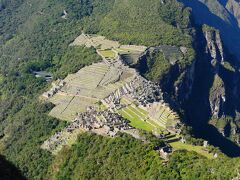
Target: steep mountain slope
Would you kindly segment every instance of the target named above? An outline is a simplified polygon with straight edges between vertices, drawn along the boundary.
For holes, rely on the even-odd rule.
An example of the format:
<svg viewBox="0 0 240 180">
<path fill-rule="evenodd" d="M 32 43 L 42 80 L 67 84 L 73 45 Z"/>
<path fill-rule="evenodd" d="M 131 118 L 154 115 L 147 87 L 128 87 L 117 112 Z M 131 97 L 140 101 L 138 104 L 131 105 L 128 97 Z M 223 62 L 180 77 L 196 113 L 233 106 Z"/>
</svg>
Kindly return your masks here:
<svg viewBox="0 0 240 180">
<path fill-rule="evenodd" d="M 51 72 L 54 78 L 63 78 L 69 73 L 74 73 L 79 69 L 100 59 L 94 49 L 69 47 L 70 43 L 83 31 L 90 33 L 96 33 L 104 35 L 110 39 L 115 39 L 128 44 L 137 44 L 160 47 L 153 50 L 149 48 L 149 53 L 142 57 L 143 63 L 136 66 L 146 66 L 147 70 L 143 75 L 154 81 L 159 82 L 176 109 L 186 115 L 188 122 L 196 122 L 194 118 L 204 115 L 204 119 L 200 123 L 206 125 L 212 115 L 209 111 L 216 111 L 217 118 L 222 118 L 222 104 L 228 103 L 229 115 L 235 114 L 239 105 L 231 103 L 235 94 L 227 95 L 233 84 L 224 89 L 227 76 L 216 70 L 222 68 L 222 62 L 221 46 L 219 42 L 218 35 L 214 30 L 209 31 L 210 35 L 209 43 L 214 44 L 217 53 L 216 57 L 207 45 L 207 41 L 204 37 L 201 27 L 192 27 L 190 9 L 186 8 L 175 0 L 152 0 L 148 1 L 134 0 L 72 0 L 68 1 L 62 0 L 22 0 L 10 1 L 0 0 L 0 7 L 0 148 L 1 154 L 6 154 L 6 158 L 17 166 L 28 179 L 41 179 L 46 176 L 48 170 L 51 165 L 62 170 L 58 175 L 63 178 L 73 172 L 83 171 L 94 176 L 94 172 L 91 166 L 99 163 L 97 155 L 93 158 L 82 156 L 82 148 L 93 149 L 87 135 L 83 135 L 89 146 L 83 147 L 75 147 L 71 150 L 65 150 L 67 154 L 56 158 L 58 166 L 53 163 L 54 156 L 39 148 L 42 143 L 58 130 L 65 126 L 66 122 L 61 122 L 47 115 L 52 105 L 41 102 L 38 98 L 49 85 L 44 79 L 34 77 L 32 71 L 43 71 Z M 162 172 L 162 177 L 179 177 L 179 174 L 185 174 L 185 169 L 196 170 L 204 160 L 207 164 L 206 158 L 187 152 L 175 153 L 170 164 L 162 169 L 162 162 L 156 157 L 155 146 L 150 144 L 146 152 L 146 156 L 140 157 L 139 162 L 144 170 L 152 168 L 152 173 L 159 177 Z M 103 167 L 109 170 L 112 165 L 110 160 L 116 155 L 123 159 L 118 166 L 127 171 L 126 164 L 134 161 L 138 157 L 135 153 L 147 147 L 138 142 L 139 141 L 122 137 L 119 146 L 125 148 L 118 150 L 115 146 L 108 149 L 112 154 L 107 153 L 103 155 L 102 160 L 107 165 Z M 212 166 L 226 168 L 226 177 L 220 173 L 215 176 L 219 177 L 232 178 L 237 176 L 237 172 L 230 169 L 224 164 L 220 166 L 222 161 L 229 163 L 239 163 L 239 159 L 229 159 L 223 155 L 223 159 L 215 159 Z M 93 153 L 95 153 L 109 142 L 108 138 L 94 136 L 89 139 L 93 140 L 100 138 L 101 142 L 95 141 Z M 235 66 L 238 67 L 236 62 L 229 61 L 231 65 L 224 65 L 224 69 L 230 77 L 238 75 Z M 164 48 L 178 53 L 180 58 L 175 61 L 174 57 L 164 55 Z M 210 73 L 211 80 L 216 74 L 216 82 L 210 84 L 205 91 L 205 83 Z M 200 100 L 200 106 L 194 105 L 199 101 L 190 97 L 199 97 L 199 91 L 198 86 L 200 86 L 201 94 L 204 98 Z M 230 131 L 235 131 L 236 121 L 227 121 L 226 126 L 235 126 Z M 212 103 L 212 109 L 209 105 L 206 111 L 200 107 L 206 107 L 205 100 L 209 102 L 209 98 Z M 149 159 L 154 159 L 160 169 L 154 169 Z M 237 149 L 236 155 L 239 149 L 227 139 L 229 148 Z M 182 161 L 186 162 L 184 168 L 176 168 L 175 162 L 180 165 Z M 131 148 L 123 146 L 125 140 L 133 144 Z M 201 65 L 201 58 L 206 50 L 206 61 Z M 211 64 L 212 58 L 217 58 L 217 67 Z M 210 97 L 208 91 L 214 83 L 213 93 Z M 226 140 L 220 133 L 216 132 L 220 140 Z M 76 161 L 81 156 L 86 164 Z M 136 170 L 140 167 L 135 163 L 131 167 Z M 199 52 L 196 59 L 193 47 Z M 235 69 L 235 73 L 229 71 L 232 65 Z M 136 175 L 142 176 L 142 172 L 136 171 Z M 194 162 L 198 162 L 196 166 L 191 166 Z M 192 178 L 200 175 L 192 174 Z M 223 149 L 226 144 L 221 146 L 215 143 Z M 211 171 L 206 176 L 211 177 Z M 207 171 L 203 166 L 202 172 Z M 227 102 L 223 102 L 226 95 Z M 170 170 L 177 169 L 174 173 Z M 227 16 L 226 21 L 231 20 Z M 200 34 L 199 39 L 195 37 Z M 233 92 L 238 92 L 238 88 Z M 193 116 L 188 116 L 191 112 Z"/>
<path fill-rule="evenodd" d="M 12 164 L 7 161 L 6 161 L 5 157 L 1 156 L 0 157 L 0 175 L 1 179 L 17 179 L 22 180 L 26 179 L 22 176 L 20 171 Z"/>
<path fill-rule="evenodd" d="M 185 104 L 186 118 L 193 127 L 195 133 L 208 140 L 215 145 L 221 148 L 225 152 L 234 153 L 239 153 L 239 147 L 227 139 L 224 138 L 224 136 L 230 139 L 236 143 L 239 143 L 239 114 L 238 116 L 239 108 L 238 91 L 235 90 L 239 88 L 239 74 L 235 68 L 234 63 L 225 57 L 229 57 L 222 47 L 221 39 L 217 30 L 204 26 L 202 30 L 199 29 L 197 41 L 202 43 L 198 43 L 197 48 L 198 49 L 197 58 L 195 66 L 193 86 L 191 93 Z M 226 150 L 230 147 L 231 151 Z"/>
<path fill-rule="evenodd" d="M 224 3 L 226 3 L 225 5 L 228 10 L 236 19 L 238 23 L 239 28 L 240 26 L 240 5 L 238 0 L 230 0 Z"/>
<path fill-rule="evenodd" d="M 25 176 L 32 178 L 40 178 L 45 174 L 47 169 L 53 158 L 49 153 L 40 149 L 40 145 L 52 134 L 66 124 L 46 115 L 53 105 L 39 103 L 38 97 L 48 85 L 44 80 L 35 78 L 31 71 L 43 70 L 52 72 L 55 78 L 63 77 L 98 59 L 94 50 L 80 48 L 68 47 L 71 42 L 84 30 L 88 32 L 105 34 L 129 43 L 129 38 L 133 43 L 144 44 L 158 44 L 165 43 L 182 45 L 191 48 L 191 37 L 175 26 L 184 27 L 188 24 L 188 9 L 183 11 L 182 6 L 175 1 L 172 1 L 173 9 L 168 8 L 172 6 L 170 2 L 163 5 L 158 0 L 154 0 L 148 3 L 132 0 L 127 3 L 124 1 L 109 1 L 105 0 L 99 1 L 86 0 L 82 1 L 73 0 L 69 1 L 58 1 L 54 0 L 46 1 L 1 1 L 1 31 L 0 62 L 1 66 L 0 73 L 0 81 L 1 85 L 0 94 L 1 114 L 0 118 L 1 122 L 1 153 L 6 155 L 6 158 L 15 164 L 21 169 Z M 158 28 L 152 29 L 154 23 L 151 16 L 147 16 L 149 10 L 154 4 L 154 10 L 152 13 L 158 23 Z M 119 16 L 124 10 L 127 14 L 126 18 Z M 65 18 L 62 17 L 65 9 L 67 14 Z M 115 23 L 117 28 L 111 28 Z M 130 26 L 125 29 L 126 23 Z M 189 56 L 190 63 L 193 58 Z M 144 16 L 139 12 L 143 12 L 146 16 Z M 140 28 L 144 26 L 144 31 Z M 112 33 L 107 33 L 109 29 Z M 120 23 L 124 19 L 124 23 Z"/>
<path fill-rule="evenodd" d="M 93 135 L 86 134 L 79 137 L 76 146 L 75 144 L 71 150 L 67 148 L 57 156 L 53 164 L 49 169 L 48 178 L 51 179 L 65 179 L 69 177 L 76 179 L 124 179 L 170 179 L 197 179 L 201 178 L 206 179 L 221 179 L 238 178 L 237 172 L 240 165 L 238 159 L 230 159 L 222 157 L 218 160 L 202 158 L 202 157 L 192 152 L 181 151 L 177 152 L 170 157 L 169 162 L 165 167 L 160 162 L 157 154 L 154 150 L 154 143 L 149 146 L 146 143 L 145 145 L 129 136 L 122 135 L 122 138 L 118 137 L 113 139 L 100 137 Z M 231 170 L 229 171 L 225 169 L 229 166 L 231 166 Z M 90 141 L 94 143 L 87 143 Z"/>
<path fill-rule="evenodd" d="M 240 59 L 240 52 L 239 50 L 240 46 L 239 31 L 240 33 L 239 24 L 239 9 L 240 11 L 239 1 L 235 0 L 216 0 L 212 1 L 206 0 L 194 0 L 190 1 L 186 0 L 180 0 L 180 2 L 183 2 L 186 6 L 191 7 L 193 11 L 192 11 L 194 19 L 194 21 L 198 24 L 203 25 L 201 24 L 206 24 L 219 30 L 221 35 L 223 39 L 223 41 L 226 47 L 229 51 L 231 53 L 239 59 Z"/>
<path fill-rule="evenodd" d="M 239 89 L 239 62 L 238 55 L 239 51 L 238 44 L 240 41 L 236 40 L 239 37 L 238 16 L 230 11 L 229 6 L 234 1 L 183 1 L 187 7 L 188 6 L 192 7 L 195 25 L 198 30 L 196 36 L 195 44 L 198 54 L 195 67 L 195 75 L 194 85 L 191 97 L 187 100 L 191 105 L 186 105 L 186 110 L 191 109 L 189 113 L 192 123 L 199 127 L 202 126 L 202 123 L 207 122 L 214 126 L 224 136 L 239 144 Z M 206 109 L 199 111 L 197 106 L 195 110 L 191 101 L 198 103 L 202 101 L 202 107 Z M 205 114 L 205 119 L 197 113 Z M 203 24 L 207 24 L 216 28 L 212 28 Z M 236 4 L 239 4 L 236 2 L 234 8 L 237 8 Z M 204 66 L 209 68 L 201 69 Z M 201 99 L 196 100 L 200 95 Z M 198 130 L 198 132 L 203 132 L 203 130 Z M 194 118 L 197 122 L 193 122 Z M 195 112 L 196 117 L 193 117 Z"/>
</svg>

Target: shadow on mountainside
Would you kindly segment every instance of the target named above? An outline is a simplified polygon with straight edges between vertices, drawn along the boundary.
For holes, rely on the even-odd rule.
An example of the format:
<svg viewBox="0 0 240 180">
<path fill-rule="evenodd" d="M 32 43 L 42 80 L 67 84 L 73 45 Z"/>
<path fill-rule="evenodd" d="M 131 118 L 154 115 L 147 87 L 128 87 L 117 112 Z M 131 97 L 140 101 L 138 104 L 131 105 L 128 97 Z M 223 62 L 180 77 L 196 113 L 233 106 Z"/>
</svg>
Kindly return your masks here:
<svg viewBox="0 0 240 180">
<path fill-rule="evenodd" d="M 234 143 L 223 136 L 214 126 L 209 124 L 209 121 L 211 117 L 211 109 L 209 99 L 210 90 L 213 84 L 215 75 L 213 66 L 211 64 L 211 57 L 206 53 L 200 53 L 205 52 L 204 49 L 206 42 L 204 39 L 202 32 L 197 37 L 197 42 L 202 42 L 196 48 L 198 49 L 197 54 L 196 66 L 195 71 L 195 78 L 193 86 L 192 93 L 184 109 L 186 114 L 187 124 L 193 127 L 193 132 L 196 137 L 205 139 L 209 141 L 209 143 L 217 147 L 224 153 L 230 157 L 236 157 L 240 156 L 240 147 Z M 224 84 L 227 96 L 230 96 L 229 88 Z M 229 113 L 234 112 L 234 107 L 230 107 Z M 231 116 L 235 116 L 232 113 Z"/>
<path fill-rule="evenodd" d="M 225 21 L 210 11 L 208 7 L 202 3 L 197 0 L 190 0 L 192 1 L 186 0 L 177 0 L 182 3 L 186 6 L 191 8 L 195 23 L 201 25 L 206 24 L 219 30 L 225 44 L 230 52 L 238 57 L 239 61 L 240 59 L 240 50 L 239 52 L 240 46 L 240 35 L 239 37 L 240 31 L 237 21 L 234 16 L 230 13 L 225 9 L 227 13 L 228 12 L 227 17 L 228 21 Z M 221 0 L 220 2 L 223 6 L 223 8 L 225 3 L 226 5 L 226 0 Z"/>
<path fill-rule="evenodd" d="M 219 3 L 223 5 L 224 6 L 226 6 L 227 2 L 227 0 L 219 0 Z"/>
<path fill-rule="evenodd" d="M 23 177 L 21 173 L 13 164 L 9 162 L 1 155 L 0 156 L 0 179 L 7 180 L 23 180 L 27 179 Z"/>
<path fill-rule="evenodd" d="M 199 137 L 209 141 L 210 144 L 215 146 L 219 148 L 223 153 L 230 157 L 239 157 L 240 155 L 240 147 L 231 141 L 222 136 L 222 135 L 214 126 L 207 124 L 206 124 L 201 127 L 194 127 L 193 125 L 193 130 L 197 138 L 198 137 Z"/>
</svg>

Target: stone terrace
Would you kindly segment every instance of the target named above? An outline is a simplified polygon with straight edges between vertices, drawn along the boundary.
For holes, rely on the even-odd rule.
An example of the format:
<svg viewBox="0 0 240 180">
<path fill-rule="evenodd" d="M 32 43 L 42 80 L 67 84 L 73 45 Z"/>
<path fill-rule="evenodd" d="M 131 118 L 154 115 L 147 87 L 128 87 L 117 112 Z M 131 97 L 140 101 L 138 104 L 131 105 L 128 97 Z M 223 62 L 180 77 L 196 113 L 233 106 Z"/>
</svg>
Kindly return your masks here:
<svg viewBox="0 0 240 180">
<path fill-rule="evenodd" d="M 55 134 L 42 145 L 42 148 L 50 151 L 56 153 L 60 150 L 62 146 L 72 144 L 80 132 L 87 131 L 91 131 L 98 134 L 111 136 L 115 136 L 117 132 L 129 132 L 127 131 L 135 132 L 134 128 L 129 125 L 129 120 L 148 122 L 152 127 L 156 128 L 163 127 L 169 129 L 174 133 L 178 131 L 179 116 L 164 103 L 164 97 L 159 85 L 149 81 L 140 76 L 136 70 L 125 65 L 118 53 L 111 61 L 102 56 L 104 62 L 93 64 L 83 68 L 76 73 L 68 75 L 64 80 L 59 81 L 58 86 L 54 85 L 50 91 L 51 93 L 44 93 L 43 96 L 56 105 L 49 114 L 60 119 L 71 121 L 69 125 L 61 131 Z M 88 35 L 82 34 L 70 45 L 84 45 L 88 47 L 92 46 L 96 48 L 100 46 L 103 49 L 107 48 L 113 50 L 120 47 L 119 43 L 114 41 L 110 41 L 101 36 Z M 131 48 L 135 51 L 142 51 L 147 49 L 143 46 L 121 46 L 125 48 Z M 127 120 L 120 115 L 119 111 L 126 113 L 131 118 Z"/>
</svg>

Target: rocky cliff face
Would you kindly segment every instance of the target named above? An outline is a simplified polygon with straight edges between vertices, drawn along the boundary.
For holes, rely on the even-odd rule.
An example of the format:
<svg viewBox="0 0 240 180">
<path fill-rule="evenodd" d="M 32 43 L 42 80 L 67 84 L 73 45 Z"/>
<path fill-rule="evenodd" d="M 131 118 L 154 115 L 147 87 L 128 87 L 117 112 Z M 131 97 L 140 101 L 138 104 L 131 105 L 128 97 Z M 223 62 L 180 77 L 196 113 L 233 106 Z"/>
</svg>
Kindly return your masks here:
<svg viewBox="0 0 240 180">
<path fill-rule="evenodd" d="M 224 55 L 222 41 L 220 37 L 220 35 L 218 31 L 212 30 L 208 30 L 206 29 L 208 28 L 204 29 L 204 35 L 207 43 L 206 48 L 206 53 L 209 53 L 212 59 L 211 62 L 214 67 L 216 67 L 220 63 L 224 63 Z"/>
<path fill-rule="evenodd" d="M 177 84 L 175 91 L 175 95 L 179 101 L 181 98 L 181 107 L 183 110 L 187 121 L 200 135 L 200 137 L 211 139 L 214 141 L 221 136 L 223 136 L 239 144 L 240 134 L 240 50 L 240 0 L 178 0 L 186 6 L 192 8 L 192 25 L 196 30 L 194 42 L 195 50 L 197 54 L 196 59 L 191 68 L 185 70 L 181 83 Z M 211 128 L 212 132 L 205 132 Z M 214 130 L 218 129 L 219 135 Z M 221 139 L 217 145 L 221 145 Z"/>
<path fill-rule="evenodd" d="M 224 110 L 223 110 L 225 99 L 225 94 L 224 83 L 220 76 L 219 75 L 219 68 L 221 64 L 224 64 L 224 54 L 222 42 L 220 35 L 218 31 L 207 27 L 205 26 L 203 29 L 204 37 L 206 41 L 205 53 L 209 55 L 210 59 L 209 60 L 211 63 L 212 67 L 213 81 L 211 89 L 210 88 L 209 99 L 211 111 L 212 116 L 218 118 L 222 116 Z"/>
<path fill-rule="evenodd" d="M 214 77 L 214 79 L 213 84 L 211 90 L 210 88 L 209 100 L 211 111 L 211 115 L 215 118 L 219 118 L 224 115 L 224 103 L 226 102 L 225 93 L 224 84 L 222 80 L 217 73 Z"/>
<path fill-rule="evenodd" d="M 237 57 L 240 62 L 240 35 L 239 37 L 240 29 L 240 7 L 239 0 L 190 0 L 192 1 L 186 0 L 178 0 L 187 6 L 188 7 L 192 8 L 192 12 L 194 21 L 196 24 L 201 25 L 206 24 L 219 30 L 222 40 L 224 43 L 226 49 L 232 54 Z"/>
<path fill-rule="evenodd" d="M 158 47 L 152 47 L 147 50 L 145 54 L 141 57 L 139 63 L 135 66 L 144 76 L 151 77 L 148 75 L 154 75 L 158 78 L 153 78 L 152 80 L 160 83 L 161 88 L 165 94 L 169 96 L 176 108 L 186 118 L 182 118 L 195 129 L 201 138 L 212 139 L 212 142 L 218 140 L 216 145 L 220 147 L 223 139 L 227 140 L 230 139 L 235 142 L 239 143 L 240 131 L 240 63 L 237 57 L 240 52 L 237 47 L 238 52 L 232 56 L 229 52 L 236 52 L 235 49 L 240 41 L 230 38 L 226 41 L 229 35 L 234 36 L 239 34 L 233 20 L 234 16 L 230 12 L 227 8 L 229 1 L 214 0 L 210 1 L 204 0 L 182 0 L 187 5 L 194 8 L 193 13 L 193 18 L 190 35 L 193 37 L 193 44 L 196 54 L 196 58 L 187 65 L 182 66 L 181 61 L 188 52 L 189 48 L 167 46 L 163 45 Z M 176 56 L 172 57 L 167 54 L 175 54 Z M 232 42 L 230 47 L 228 42 Z M 236 12 L 236 10 L 232 10 L 231 12 Z M 215 27 L 224 27 L 219 29 Z M 233 43 L 235 47 L 232 49 Z"/>
<path fill-rule="evenodd" d="M 226 7 L 229 12 L 236 18 L 238 25 L 239 28 L 240 26 L 240 1 L 238 0 L 228 0 L 226 4 Z"/>
<path fill-rule="evenodd" d="M 174 88 L 173 95 L 177 101 L 180 106 L 181 106 L 186 102 L 184 101 L 188 100 L 191 94 L 193 86 L 194 78 L 195 80 L 195 75 L 196 61 L 192 61 L 194 62 L 183 71 L 184 72 L 179 73 L 178 79 L 179 80 L 174 83 Z"/>
<path fill-rule="evenodd" d="M 240 106 L 239 102 L 240 93 L 239 95 L 240 81 L 238 68 L 239 66 L 237 62 L 233 60 L 226 49 L 224 49 L 224 45 L 219 31 L 204 24 L 203 29 L 198 32 L 198 39 L 196 39 L 197 57 L 191 77 L 193 77 L 193 87 L 189 97 L 186 101 L 186 105 L 185 110 L 187 118 L 188 117 L 191 124 L 198 126 L 198 124 L 204 125 L 204 123 L 209 124 L 209 123 L 217 128 L 220 133 L 224 136 L 230 138 L 235 142 L 239 143 L 239 129 L 240 125 L 239 120 L 240 119 L 239 112 Z"/>
<path fill-rule="evenodd" d="M 224 51 L 223 46 L 219 32 L 215 30 L 205 30 L 204 33 L 207 44 L 206 48 L 206 52 L 209 53 L 212 59 L 211 61 L 213 77 L 213 82 L 209 92 L 209 100 L 211 112 L 211 119 L 216 121 L 215 125 L 224 136 L 232 138 L 235 142 L 239 143 L 239 134 L 236 133 L 239 131 L 239 102 L 238 104 L 239 98 L 239 91 L 236 89 L 239 89 L 239 72 L 236 72 L 234 68 L 230 65 L 233 63 L 232 61 L 228 62 L 224 60 L 229 58 L 229 56 L 225 55 Z"/>
</svg>

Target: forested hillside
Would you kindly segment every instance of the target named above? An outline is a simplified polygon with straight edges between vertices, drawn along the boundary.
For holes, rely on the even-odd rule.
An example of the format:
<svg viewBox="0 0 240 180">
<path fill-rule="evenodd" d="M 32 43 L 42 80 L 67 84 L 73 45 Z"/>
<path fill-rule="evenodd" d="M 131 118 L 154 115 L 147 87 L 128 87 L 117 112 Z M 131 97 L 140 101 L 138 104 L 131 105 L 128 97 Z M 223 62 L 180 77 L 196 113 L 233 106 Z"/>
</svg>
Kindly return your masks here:
<svg viewBox="0 0 240 180">
<path fill-rule="evenodd" d="M 142 177 L 151 178 L 157 177 L 174 179 L 195 178 L 202 176 L 207 179 L 218 178 L 226 179 L 236 177 L 239 163 L 239 159 L 230 159 L 221 154 L 221 158 L 212 161 L 194 153 L 182 151 L 173 154 L 168 165 L 164 167 L 152 144 L 147 145 L 126 135 L 113 139 L 87 134 L 83 134 L 72 148 L 65 148 L 58 156 L 54 157 L 48 152 L 39 148 L 42 143 L 58 130 L 64 127 L 67 123 L 51 117 L 48 114 L 53 105 L 40 101 L 39 96 L 51 85 L 42 78 L 36 78 L 31 71 L 45 71 L 53 74 L 54 79 L 66 77 L 69 73 L 73 73 L 85 66 L 101 60 L 94 48 L 70 47 L 69 45 L 82 31 L 104 35 L 109 38 L 128 44 L 136 44 L 149 46 L 168 45 L 179 47 L 185 47 L 187 51 L 183 58 L 176 64 L 177 72 L 169 84 L 172 89 L 175 85 L 185 81 L 185 70 L 189 68 L 194 60 L 195 54 L 192 46 L 194 29 L 191 25 L 190 10 L 174 0 L 165 1 L 157 0 L 144 1 L 140 0 L 43 0 L 0 0 L 0 153 L 5 156 L 7 160 L 15 165 L 26 178 L 33 179 L 51 178 L 56 179 L 67 179 L 66 177 L 92 178 L 105 177 L 106 173 L 110 179 L 110 174 L 124 178 Z M 167 68 L 159 73 L 158 69 L 162 70 L 162 58 L 161 53 L 155 55 L 153 59 L 155 66 L 152 71 L 144 75 L 149 78 L 157 81 L 166 73 L 172 70 Z"/>
<path fill-rule="evenodd" d="M 87 134 L 83 134 L 79 138 L 77 143 L 71 149 L 67 148 L 65 149 L 57 156 L 49 170 L 48 177 L 55 179 L 67 179 L 70 177 L 74 179 L 130 179 L 134 178 L 139 179 L 197 179 L 201 177 L 203 179 L 227 179 L 236 176 L 239 166 L 240 168 L 239 160 L 232 160 L 225 157 L 222 157 L 217 160 L 210 160 L 200 156 L 194 152 L 180 151 L 174 153 L 171 157 L 167 166 L 163 165 L 159 156 L 154 149 L 157 145 L 153 143 L 147 144 L 143 144 L 138 140 L 136 140 L 130 136 L 123 135 L 114 139 Z M 232 170 L 227 169 L 230 165 Z"/>
</svg>

